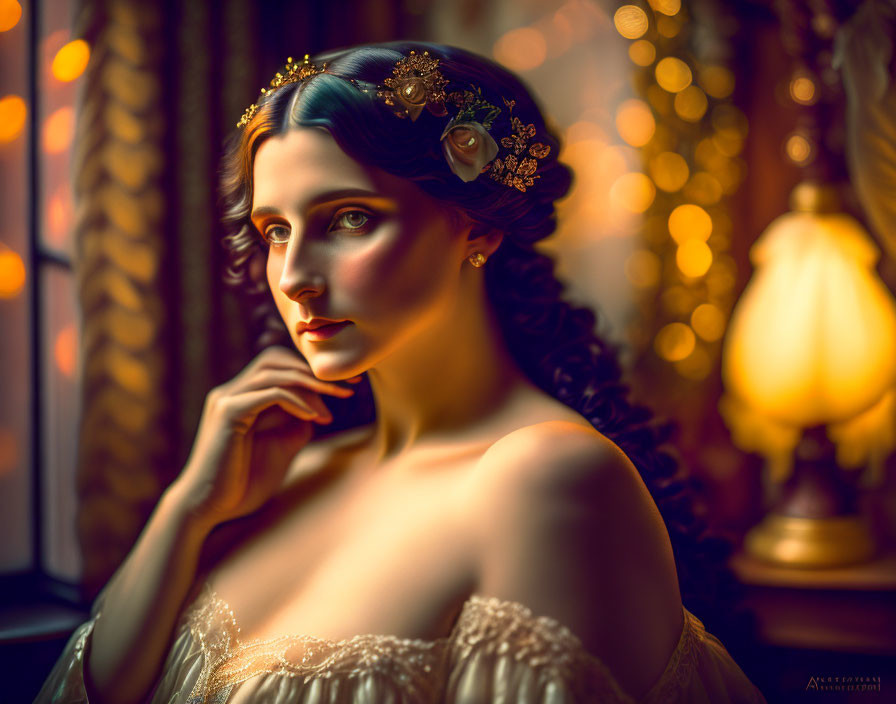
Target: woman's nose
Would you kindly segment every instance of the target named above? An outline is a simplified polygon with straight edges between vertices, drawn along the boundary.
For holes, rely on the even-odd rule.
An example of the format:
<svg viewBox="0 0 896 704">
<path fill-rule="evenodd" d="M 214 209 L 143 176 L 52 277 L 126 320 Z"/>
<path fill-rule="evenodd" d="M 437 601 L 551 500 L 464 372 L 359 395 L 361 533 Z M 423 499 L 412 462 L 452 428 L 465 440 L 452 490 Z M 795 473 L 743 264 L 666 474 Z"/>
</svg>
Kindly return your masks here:
<svg viewBox="0 0 896 704">
<path fill-rule="evenodd" d="M 279 289 L 292 300 L 297 300 L 321 295 L 325 287 L 325 280 L 306 248 L 293 241 L 288 244 L 284 265 L 279 282 Z"/>
</svg>

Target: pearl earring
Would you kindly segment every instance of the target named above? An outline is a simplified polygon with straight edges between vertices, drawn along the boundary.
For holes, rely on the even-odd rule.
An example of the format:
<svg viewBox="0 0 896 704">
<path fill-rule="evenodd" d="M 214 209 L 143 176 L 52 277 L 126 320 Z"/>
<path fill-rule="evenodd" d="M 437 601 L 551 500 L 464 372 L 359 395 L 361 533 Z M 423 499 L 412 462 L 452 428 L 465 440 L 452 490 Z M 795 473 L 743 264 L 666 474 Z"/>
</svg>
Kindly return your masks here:
<svg viewBox="0 0 896 704">
<path fill-rule="evenodd" d="M 478 268 L 483 266 L 486 263 L 487 257 L 479 251 L 469 256 L 468 259 L 472 265 Z"/>
</svg>

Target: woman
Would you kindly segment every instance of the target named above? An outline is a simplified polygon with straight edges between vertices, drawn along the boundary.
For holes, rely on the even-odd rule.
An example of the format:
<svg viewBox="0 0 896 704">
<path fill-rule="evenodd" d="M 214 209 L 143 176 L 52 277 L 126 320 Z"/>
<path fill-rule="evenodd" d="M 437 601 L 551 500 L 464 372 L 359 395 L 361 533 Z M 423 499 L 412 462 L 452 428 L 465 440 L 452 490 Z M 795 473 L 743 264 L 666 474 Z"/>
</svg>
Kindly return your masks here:
<svg viewBox="0 0 896 704">
<path fill-rule="evenodd" d="M 673 467 L 643 412 L 626 404 L 613 355 L 593 336 L 594 315 L 562 304 L 549 262 L 531 244 L 554 230 L 554 202 L 568 191 L 571 174 L 557 159 L 558 145 L 524 86 L 508 72 L 466 51 L 433 45 L 397 43 L 350 49 L 288 65 L 243 117 L 225 160 L 223 183 L 235 280 L 265 285 L 288 332 L 289 347 L 270 345 L 234 379 L 209 393 L 192 453 L 180 476 L 166 491 L 129 557 L 95 602 L 92 619 L 75 633 L 38 700 L 103 702 L 577 702 L 764 701 L 717 640 L 682 605 L 669 535 L 638 469 L 660 490 Z M 689 535 L 669 510 L 677 536 Z"/>
</svg>

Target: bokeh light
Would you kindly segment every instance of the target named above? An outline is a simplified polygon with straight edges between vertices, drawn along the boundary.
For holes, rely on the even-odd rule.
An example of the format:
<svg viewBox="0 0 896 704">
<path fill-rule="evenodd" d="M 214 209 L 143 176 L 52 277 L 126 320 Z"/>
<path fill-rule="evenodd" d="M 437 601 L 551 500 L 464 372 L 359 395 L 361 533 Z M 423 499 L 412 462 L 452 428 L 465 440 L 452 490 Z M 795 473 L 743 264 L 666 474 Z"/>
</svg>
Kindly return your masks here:
<svg viewBox="0 0 896 704">
<path fill-rule="evenodd" d="M 27 106 L 24 100 L 20 97 L 16 95 L 8 95 L 0 99 L 0 143 L 10 142 L 17 138 L 23 131 L 25 126 L 27 115 Z"/>
<path fill-rule="evenodd" d="M 47 208 L 48 240 L 53 246 L 62 247 L 66 240 L 73 217 L 73 210 L 71 189 L 68 184 L 62 184 L 53 194 L 47 204 Z"/>
<path fill-rule="evenodd" d="M 712 205 L 720 201 L 723 194 L 723 190 L 719 181 L 712 175 L 704 171 L 699 171 L 693 175 L 683 189 L 683 193 L 686 198 L 700 205 Z"/>
<path fill-rule="evenodd" d="M 696 334 L 708 342 L 714 342 L 722 338 L 724 334 L 726 325 L 726 321 L 724 313 L 715 305 L 711 303 L 703 303 L 695 308 L 691 316 L 691 325 Z"/>
<path fill-rule="evenodd" d="M 788 158 L 796 164 L 801 165 L 808 164 L 814 157 L 813 148 L 812 144 L 807 137 L 799 133 L 794 133 L 789 136 L 785 143 L 785 152 Z"/>
<path fill-rule="evenodd" d="M 692 72 L 686 63 L 680 59 L 670 56 L 662 59 L 658 62 L 655 71 L 656 78 L 658 83 L 662 88 L 671 93 L 676 93 L 682 91 L 692 83 Z"/>
<path fill-rule="evenodd" d="M 637 99 L 630 99 L 623 102 L 617 109 L 615 123 L 620 137 L 631 146 L 640 147 L 648 143 L 653 136 L 656 128 L 656 123 L 652 112 L 646 103 Z"/>
<path fill-rule="evenodd" d="M 625 263 L 625 273 L 628 280 L 635 286 L 643 289 L 652 288 L 659 284 L 662 265 L 658 256 L 650 250 L 642 249 L 637 249 L 630 254 Z"/>
<path fill-rule="evenodd" d="M 80 38 L 69 42 L 59 49 L 52 61 L 51 72 L 56 79 L 65 82 L 70 82 L 78 78 L 84 71 L 89 61 L 90 51 L 88 43 Z"/>
<path fill-rule="evenodd" d="M 614 15 L 614 23 L 617 30 L 622 37 L 629 39 L 637 39 L 643 36 L 647 32 L 649 25 L 648 17 L 642 8 L 635 5 L 623 5 L 617 9 Z"/>
<path fill-rule="evenodd" d="M 649 0 L 649 3 L 652 9 L 659 13 L 670 16 L 677 14 L 681 8 L 681 0 Z"/>
<path fill-rule="evenodd" d="M 680 271 L 686 276 L 692 278 L 702 277 L 710 268 L 713 258 L 712 251 L 705 241 L 697 239 L 689 239 L 679 245 L 676 251 L 676 263 Z"/>
<path fill-rule="evenodd" d="M 691 354 L 684 359 L 675 362 L 675 370 L 682 376 L 693 381 L 701 381 L 707 377 L 712 368 L 712 360 L 708 352 L 699 345 L 694 348 Z"/>
<path fill-rule="evenodd" d="M 656 190 L 650 179 L 641 172 L 632 172 L 621 175 L 610 188 L 610 199 L 630 213 L 643 213 L 649 208 L 655 198 Z"/>
<path fill-rule="evenodd" d="M 672 322 L 660 329 L 655 338 L 654 343 L 655 350 L 660 357 L 669 361 L 677 361 L 685 359 L 694 351 L 696 340 L 694 333 L 688 325 L 678 322 Z"/>
<path fill-rule="evenodd" d="M 77 334 L 73 323 L 69 323 L 59 331 L 54 342 L 54 358 L 57 366 L 61 373 L 66 377 L 73 378 L 75 373 L 77 361 Z"/>
<path fill-rule="evenodd" d="M 645 67 L 650 65 L 655 61 L 656 55 L 656 48 L 651 42 L 645 39 L 639 39 L 630 45 L 628 51 L 630 59 L 637 65 Z"/>
<path fill-rule="evenodd" d="M 697 85 L 691 85 L 675 95 L 674 104 L 675 112 L 684 120 L 690 122 L 696 122 L 700 121 L 706 112 L 708 105 L 708 101 L 705 93 Z"/>
<path fill-rule="evenodd" d="M 0 32 L 5 32 L 15 27 L 22 16 L 22 8 L 19 2 L 12 0 L 0 0 Z"/>
<path fill-rule="evenodd" d="M 707 94 L 718 99 L 723 99 L 729 97 L 734 90 L 735 82 L 735 78 L 733 72 L 725 67 L 716 65 L 708 65 L 700 69 L 698 76 L 698 81 Z"/>
<path fill-rule="evenodd" d="M 493 49 L 494 58 L 500 63 L 512 70 L 523 71 L 534 69 L 543 63 L 547 54 L 547 45 L 543 34 L 537 29 L 530 27 L 521 27 L 510 31 L 501 36 L 496 42 Z"/>
<path fill-rule="evenodd" d="M 682 204 L 674 209 L 670 215 L 668 221 L 669 232 L 676 243 L 681 244 L 691 239 L 699 240 L 704 242 L 708 240 L 712 232 L 712 218 L 702 207 L 692 204 Z"/>
<path fill-rule="evenodd" d="M 23 260 L 19 254 L 11 250 L 0 248 L 0 298 L 9 299 L 13 298 L 19 294 L 24 287 L 26 276 L 26 271 Z"/>
<path fill-rule="evenodd" d="M 649 166 L 650 175 L 658 188 L 668 192 L 675 192 L 682 188 L 688 180 L 689 174 L 689 168 L 684 158 L 679 154 L 672 152 L 662 152 L 651 160 Z"/>
<path fill-rule="evenodd" d="M 815 103 L 817 98 L 817 93 L 815 84 L 810 76 L 803 74 L 797 74 L 791 81 L 789 87 L 790 96 L 796 102 L 803 105 L 810 105 Z"/>
<path fill-rule="evenodd" d="M 680 32 L 681 26 L 680 22 L 676 19 L 671 17 L 661 15 L 656 18 L 657 33 L 666 38 L 673 38 Z"/>
<path fill-rule="evenodd" d="M 43 147 L 46 152 L 52 154 L 64 152 L 69 146 L 73 140 L 75 127 L 75 115 L 72 106 L 64 106 L 53 112 L 45 121 L 43 127 Z"/>
</svg>

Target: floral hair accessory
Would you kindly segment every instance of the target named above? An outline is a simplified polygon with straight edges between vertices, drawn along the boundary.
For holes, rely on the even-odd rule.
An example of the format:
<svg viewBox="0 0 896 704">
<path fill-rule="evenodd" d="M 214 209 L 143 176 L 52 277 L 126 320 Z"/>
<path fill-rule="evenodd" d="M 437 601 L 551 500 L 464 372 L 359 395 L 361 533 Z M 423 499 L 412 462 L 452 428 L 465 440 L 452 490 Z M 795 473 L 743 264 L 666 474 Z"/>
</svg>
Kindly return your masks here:
<svg viewBox="0 0 896 704">
<path fill-rule="evenodd" d="M 396 62 L 392 75 L 383 81 L 386 87 L 378 91 L 378 96 L 384 100 L 385 104 L 395 108 L 395 113 L 400 117 L 409 117 L 414 122 L 426 107 L 435 116 L 446 115 L 444 86 L 447 82 L 438 70 L 439 60 L 430 57 L 428 50 L 420 54 L 411 50 L 408 56 Z"/>
<path fill-rule="evenodd" d="M 501 110 L 484 99 L 479 88 L 473 87 L 473 90 L 452 92 L 448 97 L 449 102 L 458 107 L 458 112 L 449 122 L 440 138 L 444 155 L 453 173 L 466 183 L 475 180 L 487 164 L 493 160 L 499 151 L 497 144 L 489 133 L 494 119 L 500 114 Z"/>
<path fill-rule="evenodd" d="M 326 62 L 320 66 L 310 62 L 309 55 L 305 54 L 302 63 L 294 62 L 292 57 L 288 58 L 283 70 L 275 74 L 267 89 L 262 88 L 259 99 L 263 97 L 268 91 L 289 83 L 298 82 L 317 74 L 325 71 L 327 67 Z M 238 129 L 245 126 L 257 112 L 258 106 L 253 103 L 246 110 L 237 125 Z"/>
<path fill-rule="evenodd" d="M 502 138 L 501 145 L 510 151 L 503 159 L 497 157 L 488 169 L 489 176 L 494 180 L 505 185 L 516 188 L 522 192 L 534 184 L 535 179 L 540 177 L 536 172 L 539 160 L 546 158 L 550 153 L 550 146 L 539 142 L 528 144 L 537 132 L 534 124 L 524 125 L 516 115 L 510 119 L 512 134 Z M 508 112 L 512 112 L 516 101 L 504 99 Z"/>
</svg>

